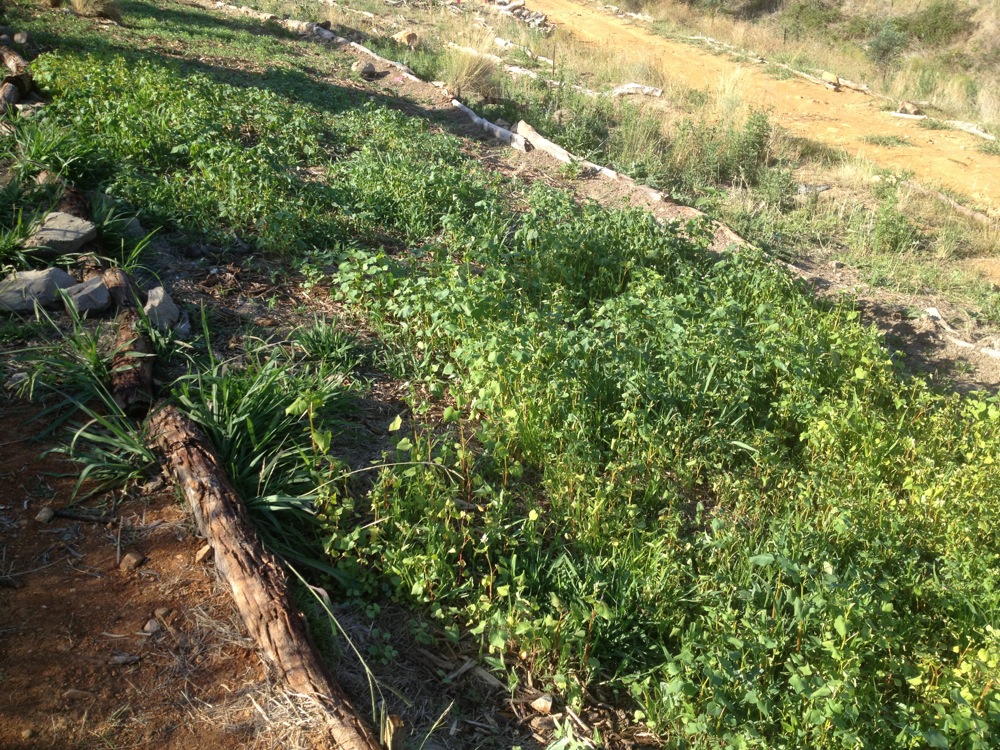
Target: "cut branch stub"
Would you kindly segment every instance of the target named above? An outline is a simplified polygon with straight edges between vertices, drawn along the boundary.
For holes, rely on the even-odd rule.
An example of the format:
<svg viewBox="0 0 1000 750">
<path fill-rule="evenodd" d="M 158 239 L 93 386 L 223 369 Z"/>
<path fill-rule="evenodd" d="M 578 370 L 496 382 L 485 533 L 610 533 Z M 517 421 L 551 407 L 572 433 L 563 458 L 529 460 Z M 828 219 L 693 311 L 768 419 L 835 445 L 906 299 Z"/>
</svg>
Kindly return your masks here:
<svg viewBox="0 0 1000 750">
<path fill-rule="evenodd" d="M 112 397 L 125 414 L 134 418 L 142 418 L 148 413 L 153 399 L 153 380 L 152 375 L 154 350 L 151 342 L 145 334 L 137 330 L 138 314 L 134 309 L 123 308 L 118 318 L 118 328 L 110 376 Z"/>
<path fill-rule="evenodd" d="M 294 607 L 290 597 L 287 578 L 277 558 L 265 550 L 215 452 L 197 426 L 172 405 L 165 405 L 146 421 L 150 445 L 161 452 L 192 510 L 199 529 L 213 549 L 217 570 L 229 586 L 245 626 L 278 676 L 292 691 L 309 696 L 327 708 L 335 747 L 345 750 L 378 750 L 378 740 L 353 709 L 340 687 L 330 675 L 309 636 L 304 616 Z"/>
</svg>

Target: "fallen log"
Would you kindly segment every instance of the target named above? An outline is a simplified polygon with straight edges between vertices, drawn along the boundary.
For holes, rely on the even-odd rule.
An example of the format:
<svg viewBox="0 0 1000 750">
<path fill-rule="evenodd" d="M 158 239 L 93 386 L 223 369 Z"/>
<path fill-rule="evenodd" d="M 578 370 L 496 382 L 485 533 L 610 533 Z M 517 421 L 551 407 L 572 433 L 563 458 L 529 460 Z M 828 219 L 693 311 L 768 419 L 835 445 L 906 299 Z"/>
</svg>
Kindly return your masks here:
<svg viewBox="0 0 1000 750">
<path fill-rule="evenodd" d="M 996 227 L 998 223 L 986 214 L 964 206 L 940 191 L 924 187 L 912 181 L 908 181 L 904 184 L 914 191 L 932 197 L 949 206 L 959 214 L 990 227 Z"/>
<path fill-rule="evenodd" d="M 452 106 L 465 113 L 476 126 L 489 133 L 506 145 L 526 153 L 530 147 L 523 136 L 501 127 L 481 117 L 456 99 L 452 99 Z"/>
<path fill-rule="evenodd" d="M 147 335 L 136 329 L 140 317 L 135 309 L 124 308 L 120 314 L 118 320 L 118 328 L 110 374 L 112 397 L 125 414 L 134 418 L 142 418 L 148 413 L 153 401 L 153 384 L 152 371 L 154 352 L 152 344 Z"/>
<path fill-rule="evenodd" d="M 139 305 L 139 290 L 135 283 L 125 271 L 117 267 L 105 269 L 101 272 L 102 279 L 109 291 L 113 305 L 119 309 L 137 309 Z"/>
<path fill-rule="evenodd" d="M 286 575 L 277 558 L 265 549 L 250 521 L 246 510 L 226 474 L 217 455 L 197 426 L 171 404 L 156 410 L 147 422 L 149 444 L 159 451 L 190 506 L 199 530 L 212 547 L 218 572 L 230 587 L 235 603 L 248 630 L 281 680 L 294 692 L 308 696 L 325 707 L 330 715 L 333 746 L 343 750 L 378 750 L 379 744 L 375 736 L 358 716 L 342 690 L 329 673 L 310 638 L 305 620 L 292 604 Z"/>
<path fill-rule="evenodd" d="M 614 97 L 629 95 L 639 95 L 656 97 L 660 97 L 664 94 L 662 89 L 637 83 L 626 83 L 615 88 L 610 92 L 609 96 Z"/>
<path fill-rule="evenodd" d="M 123 412 L 132 418 L 142 418 L 147 414 L 152 404 L 153 396 L 152 370 L 154 349 L 147 335 L 137 330 L 139 319 L 139 290 L 135 283 L 125 271 L 118 267 L 102 270 L 101 277 L 109 291 L 113 305 L 120 311 L 117 323 L 117 331 L 110 373 L 111 395 Z"/>
</svg>

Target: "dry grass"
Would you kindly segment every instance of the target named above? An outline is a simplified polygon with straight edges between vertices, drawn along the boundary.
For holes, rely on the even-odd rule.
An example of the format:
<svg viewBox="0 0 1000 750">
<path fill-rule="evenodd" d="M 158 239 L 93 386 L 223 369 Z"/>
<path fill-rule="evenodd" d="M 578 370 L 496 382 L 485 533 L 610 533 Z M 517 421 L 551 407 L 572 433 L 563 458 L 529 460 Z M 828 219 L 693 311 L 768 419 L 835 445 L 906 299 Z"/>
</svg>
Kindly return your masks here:
<svg viewBox="0 0 1000 750">
<path fill-rule="evenodd" d="M 85 17 L 98 18 L 105 18 L 119 24 L 123 24 L 123 17 L 121 9 L 116 0 L 71 0 L 72 9 L 78 14 Z"/>
</svg>

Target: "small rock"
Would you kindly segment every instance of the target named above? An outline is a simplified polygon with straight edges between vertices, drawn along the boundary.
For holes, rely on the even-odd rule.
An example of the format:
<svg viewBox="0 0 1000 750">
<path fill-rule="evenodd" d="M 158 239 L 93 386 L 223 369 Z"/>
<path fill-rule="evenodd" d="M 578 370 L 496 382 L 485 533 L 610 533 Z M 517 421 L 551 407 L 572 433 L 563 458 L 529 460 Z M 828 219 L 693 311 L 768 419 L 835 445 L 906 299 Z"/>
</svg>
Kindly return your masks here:
<svg viewBox="0 0 1000 750">
<path fill-rule="evenodd" d="M 358 74 L 364 79 L 369 80 L 374 79 L 377 75 L 377 71 L 375 67 L 372 63 L 358 60 L 351 67 L 352 71 Z"/>
<path fill-rule="evenodd" d="M 90 692 L 72 688 L 64 691 L 62 694 L 63 699 L 68 700 L 93 700 L 95 696 Z"/>
<path fill-rule="evenodd" d="M 146 623 L 143 628 L 143 632 L 150 634 L 156 634 L 162 630 L 162 626 L 159 621 L 155 618 L 151 618 Z"/>
<path fill-rule="evenodd" d="M 148 233 L 136 217 L 132 217 L 125 222 L 122 232 L 128 237 L 132 239 L 142 239 L 146 237 Z"/>
<path fill-rule="evenodd" d="M 109 664 L 112 666 L 121 666 L 134 664 L 139 662 L 139 657 L 140 656 L 122 653 L 115 653 L 109 660 Z"/>
<path fill-rule="evenodd" d="M 21 732 L 21 739 L 28 740 L 34 738 L 34 731 L 31 729 L 26 729 Z"/>
<path fill-rule="evenodd" d="M 140 492 L 144 495 L 149 495 L 161 489 L 165 483 L 162 476 L 158 476 L 140 486 Z"/>
<path fill-rule="evenodd" d="M 135 570 L 145 561 L 145 557 L 139 553 L 134 551 L 129 552 L 122 558 L 119 566 L 121 571 L 126 572 L 130 572 Z"/>
<path fill-rule="evenodd" d="M 98 237 L 96 226 L 91 222 L 61 211 L 48 213 L 39 229 L 25 242 L 24 247 L 33 251 L 35 256 L 52 258 L 75 252 L 88 242 Z"/>
<path fill-rule="evenodd" d="M 393 35 L 392 38 L 399 43 L 408 46 L 411 50 L 415 48 L 419 42 L 419 38 L 416 32 L 411 29 L 407 29 Z"/>
<path fill-rule="evenodd" d="M 841 261 L 832 261 L 831 265 L 833 269 L 838 270 L 842 269 L 846 267 L 845 263 Z"/>
<path fill-rule="evenodd" d="M 5 388 L 12 391 L 16 390 L 29 379 L 29 375 L 24 372 L 15 372 L 9 376 L 4 383 Z"/>
<path fill-rule="evenodd" d="M 532 701 L 530 705 L 536 712 L 543 714 L 547 714 L 551 713 L 553 703 L 553 699 L 551 695 L 546 694 Z"/>
<path fill-rule="evenodd" d="M 159 619 L 164 620 L 169 616 L 172 610 L 167 607 L 158 607 L 154 612 L 155 617 Z"/>
<path fill-rule="evenodd" d="M 77 283 L 75 279 L 63 270 L 55 268 L 41 270 L 16 272 L 0 283 L 0 312 L 32 312 L 36 302 L 43 307 L 50 306 L 55 302 L 57 290 L 73 286 Z"/>
<path fill-rule="evenodd" d="M 200 564 L 204 562 L 212 556 L 213 550 L 209 544 L 205 544 L 195 555 L 195 563 Z"/>
<path fill-rule="evenodd" d="M 49 523 L 55 516 L 54 510 L 48 506 L 44 506 L 38 513 L 35 518 L 36 521 L 40 523 Z"/>
<path fill-rule="evenodd" d="M 108 309 L 111 303 L 109 290 L 103 281 L 101 276 L 95 276 L 80 284 L 69 287 L 65 290 L 67 296 L 64 300 L 68 314 L 72 305 L 78 313 L 90 312 L 102 312 Z"/>
<path fill-rule="evenodd" d="M 904 100 L 900 104 L 898 111 L 900 113 L 911 115 L 922 115 L 923 113 L 919 106 L 913 102 Z"/>
<path fill-rule="evenodd" d="M 823 70 L 820 77 L 828 86 L 838 91 L 840 90 L 841 82 L 837 75 Z"/>
<path fill-rule="evenodd" d="M 157 287 L 149 291 L 147 304 L 145 305 L 144 310 L 151 324 L 163 333 L 168 331 L 180 320 L 180 311 L 166 292 L 163 287 Z"/>
<path fill-rule="evenodd" d="M 43 169 L 35 176 L 34 181 L 39 186 L 54 184 L 57 184 L 61 181 L 58 175 L 48 170 Z"/>
<path fill-rule="evenodd" d="M 13 36 L 13 40 L 15 44 L 23 46 L 31 46 L 35 43 L 30 32 L 24 31 L 18 31 Z"/>
<path fill-rule="evenodd" d="M 174 327 L 174 334 L 176 339 L 183 340 L 189 340 L 193 330 L 189 314 L 188 314 L 187 310 L 181 310 L 180 318 L 178 322 Z"/>
</svg>

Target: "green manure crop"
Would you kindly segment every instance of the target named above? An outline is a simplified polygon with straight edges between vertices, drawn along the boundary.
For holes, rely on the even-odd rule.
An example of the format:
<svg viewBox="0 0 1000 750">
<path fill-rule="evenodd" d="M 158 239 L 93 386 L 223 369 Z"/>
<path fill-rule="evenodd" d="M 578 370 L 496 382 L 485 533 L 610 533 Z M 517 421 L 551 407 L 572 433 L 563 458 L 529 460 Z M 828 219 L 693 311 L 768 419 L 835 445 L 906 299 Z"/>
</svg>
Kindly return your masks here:
<svg viewBox="0 0 1000 750">
<path fill-rule="evenodd" d="M 634 702 L 637 715 L 679 747 L 990 747 L 996 740 L 1000 700 L 994 680 L 1000 660 L 996 461 L 1000 410 L 995 399 L 945 397 L 903 379 L 875 337 L 848 307 L 820 304 L 766 258 L 750 252 L 715 257 L 676 226 L 662 226 L 640 212 L 614 212 L 539 188 L 513 223 L 494 212 L 453 228 L 446 246 L 414 263 L 364 253 L 340 268 L 341 296 L 372 312 L 384 337 L 413 354 L 413 373 L 454 398 L 441 424 L 416 422 L 397 445 L 401 456 L 451 467 L 386 469 L 371 499 L 380 530 L 359 553 L 356 566 L 394 581 L 400 596 L 479 634 L 493 666 L 556 684 L 572 703 L 589 694 Z"/>
</svg>

